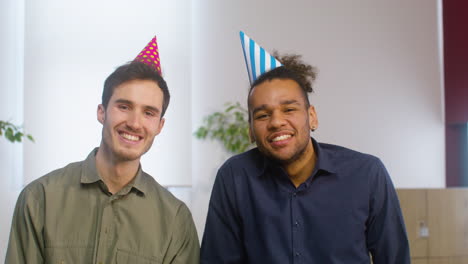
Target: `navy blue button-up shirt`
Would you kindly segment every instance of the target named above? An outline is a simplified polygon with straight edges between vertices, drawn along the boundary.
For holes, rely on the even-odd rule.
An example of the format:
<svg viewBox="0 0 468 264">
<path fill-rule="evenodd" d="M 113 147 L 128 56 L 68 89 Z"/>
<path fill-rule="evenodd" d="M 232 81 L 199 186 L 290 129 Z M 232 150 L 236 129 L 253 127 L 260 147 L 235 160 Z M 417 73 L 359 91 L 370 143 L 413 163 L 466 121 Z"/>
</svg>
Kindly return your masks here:
<svg viewBox="0 0 468 264">
<path fill-rule="evenodd" d="M 409 247 L 404 224 L 398 200 L 390 178 L 384 166 L 378 158 L 334 145 L 318 143 L 312 139 L 317 158 L 317 162 L 311 177 L 297 188 L 292 183 L 283 169 L 263 156 L 257 149 L 232 157 L 219 169 L 212 192 L 201 251 L 201 263 L 209 264 L 260 263 L 355 264 L 363 264 L 370 263 L 369 252 L 372 256 L 374 264 L 392 263 L 397 264 L 410 264 Z"/>
</svg>

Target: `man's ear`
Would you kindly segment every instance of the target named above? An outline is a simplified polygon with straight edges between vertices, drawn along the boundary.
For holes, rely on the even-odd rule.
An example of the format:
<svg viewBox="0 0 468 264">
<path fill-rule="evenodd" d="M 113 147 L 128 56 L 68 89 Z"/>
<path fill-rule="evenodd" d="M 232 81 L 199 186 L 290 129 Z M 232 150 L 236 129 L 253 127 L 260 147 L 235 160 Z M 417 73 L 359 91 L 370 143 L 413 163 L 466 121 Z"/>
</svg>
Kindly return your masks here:
<svg viewBox="0 0 468 264">
<path fill-rule="evenodd" d="M 314 106 L 310 105 L 308 110 L 309 118 L 309 126 L 312 131 L 315 131 L 318 127 L 318 120 L 316 112 Z"/>
<path fill-rule="evenodd" d="M 157 135 L 160 133 L 164 126 L 165 122 L 165 118 L 161 118 L 161 120 L 159 122 L 156 134 Z"/>
<path fill-rule="evenodd" d="M 103 105 L 101 104 L 99 104 L 97 110 L 97 118 L 100 123 L 103 124 L 105 120 L 105 109 Z"/>
</svg>

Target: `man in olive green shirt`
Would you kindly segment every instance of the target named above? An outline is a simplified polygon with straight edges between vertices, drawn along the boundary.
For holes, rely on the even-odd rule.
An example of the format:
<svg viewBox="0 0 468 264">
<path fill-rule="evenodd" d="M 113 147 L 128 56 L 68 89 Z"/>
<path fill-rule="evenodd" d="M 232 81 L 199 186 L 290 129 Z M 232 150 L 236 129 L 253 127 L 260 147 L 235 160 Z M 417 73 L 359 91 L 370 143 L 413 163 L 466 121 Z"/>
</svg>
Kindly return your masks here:
<svg viewBox="0 0 468 264">
<path fill-rule="evenodd" d="M 102 102 L 98 107 L 97 114 L 99 122 L 103 124 L 101 145 L 92 151 L 85 161 L 70 164 L 38 179 L 25 187 L 18 199 L 13 218 L 8 248 L 5 263 L 179 263 L 199 263 L 199 242 L 191 215 L 185 204 L 177 199 L 141 169 L 140 158 L 151 146 L 155 137 L 159 134 L 164 124 L 164 114 L 169 102 L 169 93 L 165 81 L 155 69 L 141 62 L 132 62 L 119 67 L 107 79 L 104 86 Z"/>
</svg>

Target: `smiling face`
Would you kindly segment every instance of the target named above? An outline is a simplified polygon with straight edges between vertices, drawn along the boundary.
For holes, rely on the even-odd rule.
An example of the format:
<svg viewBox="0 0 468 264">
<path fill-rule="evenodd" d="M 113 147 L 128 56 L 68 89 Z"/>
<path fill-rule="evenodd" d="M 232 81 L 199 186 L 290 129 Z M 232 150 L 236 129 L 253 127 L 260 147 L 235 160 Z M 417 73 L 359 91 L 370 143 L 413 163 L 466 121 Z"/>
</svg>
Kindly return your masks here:
<svg viewBox="0 0 468 264">
<path fill-rule="evenodd" d="M 253 88 L 250 94 L 249 99 L 250 131 L 251 137 L 256 143 L 259 150 L 265 155 L 283 164 L 291 164 L 300 160 L 307 159 L 313 152 L 313 148 L 310 136 L 310 130 L 318 125 L 316 114 L 313 106 L 307 106 L 303 93 L 299 85 L 295 81 L 288 79 L 271 79 L 273 80 L 263 82 Z"/>
<path fill-rule="evenodd" d="M 163 101 L 163 92 L 155 82 L 150 80 L 134 80 L 123 83 L 116 87 L 112 95 L 106 109 L 102 104 L 98 106 L 98 121 L 103 124 L 101 148 L 106 155 L 110 155 L 110 159 L 121 161 L 126 161 L 139 160 L 141 156 L 149 150 L 154 140 L 155 136 L 159 134 L 164 124 L 164 120 L 161 116 Z"/>
</svg>

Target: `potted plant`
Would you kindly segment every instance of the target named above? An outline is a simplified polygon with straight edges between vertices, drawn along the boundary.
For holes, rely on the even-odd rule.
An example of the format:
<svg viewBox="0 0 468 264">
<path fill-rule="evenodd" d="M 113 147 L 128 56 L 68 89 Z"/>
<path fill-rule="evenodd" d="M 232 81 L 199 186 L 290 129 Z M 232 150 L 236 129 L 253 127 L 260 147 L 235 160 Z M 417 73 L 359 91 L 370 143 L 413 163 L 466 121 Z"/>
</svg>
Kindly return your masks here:
<svg viewBox="0 0 468 264">
<path fill-rule="evenodd" d="M 226 107 L 224 111 L 216 112 L 205 117 L 204 121 L 204 125 L 200 126 L 194 133 L 195 137 L 199 139 L 204 139 L 209 138 L 209 139 L 221 141 L 226 150 L 234 154 L 239 154 L 254 146 L 250 141 L 249 133 L 248 110 L 241 106 L 239 102 L 235 103 L 226 103 Z"/>
<path fill-rule="evenodd" d="M 0 136 L 3 136 L 8 140 L 13 143 L 16 142 L 21 142 L 23 138 L 24 136 L 33 142 L 34 142 L 34 138 L 29 134 L 24 134 L 24 133 L 20 127 L 10 122 L 0 120 Z"/>
</svg>

